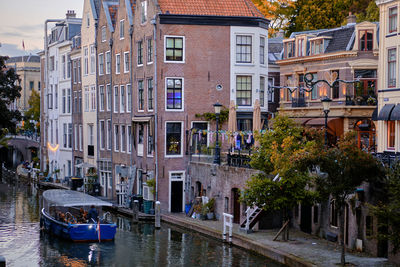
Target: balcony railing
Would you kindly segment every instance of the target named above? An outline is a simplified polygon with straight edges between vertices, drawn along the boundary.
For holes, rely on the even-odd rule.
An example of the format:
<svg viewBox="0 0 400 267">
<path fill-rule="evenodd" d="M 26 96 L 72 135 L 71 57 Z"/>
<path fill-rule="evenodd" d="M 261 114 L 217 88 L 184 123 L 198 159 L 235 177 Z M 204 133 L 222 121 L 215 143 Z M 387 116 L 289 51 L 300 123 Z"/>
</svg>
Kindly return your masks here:
<svg viewBox="0 0 400 267">
<path fill-rule="evenodd" d="M 347 95 L 346 98 L 346 105 L 349 106 L 353 105 L 362 106 L 373 106 L 377 105 L 377 101 L 375 96 L 369 95 L 363 95 L 357 96 Z"/>
<path fill-rule="evenodd" d="M 301 97 L 297 98 L 292 98 L 292 107 L 306 107 L 306 102 L 304 97 Z"/>
<path fill-rule="evenodd" d="M 234 167 L 251 168 L 250 164 L 251 156 L 251 150 L 235 150 L 233 151 L 229 150 L 228 152 L 221 150 L 221 154 L 220 157 L 221 161 L 221 165 L 226 165 Z M 201 150 L 190 147 L 190 151 L 189 160 L 192 162 L 199 162 L 208 163 L 212 164 L 214 162 L 215 152 L 215 148 L 207 147 L 202 147 Z"/>
</svg>

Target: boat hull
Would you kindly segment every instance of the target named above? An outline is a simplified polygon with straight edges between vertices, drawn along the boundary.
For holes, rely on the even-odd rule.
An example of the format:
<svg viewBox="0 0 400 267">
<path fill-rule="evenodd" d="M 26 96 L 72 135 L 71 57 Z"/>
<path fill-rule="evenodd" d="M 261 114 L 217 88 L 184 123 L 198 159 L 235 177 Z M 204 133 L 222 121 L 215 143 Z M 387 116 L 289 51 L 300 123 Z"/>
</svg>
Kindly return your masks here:
<svg viewBox="0 0 400 267">
<path fill-rule="evenodd" d="M 44 209 L 42 209 L 40 222 L 41 228 L 48 232 L 60 237 L 66 239 L 76 242 L 97 242 L 110 241 L 114 239 L 116 232 L 116 224 L 71 224 L 63 223 L 54 219 L 46 213 Z"/>
</svg>

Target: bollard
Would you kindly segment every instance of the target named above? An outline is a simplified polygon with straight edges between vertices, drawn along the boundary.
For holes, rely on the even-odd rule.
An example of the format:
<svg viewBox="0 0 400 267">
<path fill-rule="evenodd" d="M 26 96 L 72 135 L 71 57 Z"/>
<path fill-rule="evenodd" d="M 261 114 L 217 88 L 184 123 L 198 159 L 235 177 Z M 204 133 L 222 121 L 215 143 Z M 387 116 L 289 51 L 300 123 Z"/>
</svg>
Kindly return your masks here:
<svg viewBox="0 0 400 267">
<path fill-rule="evenodd" d="M 133 221 L 134 223 L 138 223 L 139 219 L 138 212 L 139 214 L 139 202 L 138 200 L 134 200 L 133 207 Z"/>
<path fill-rule="evenodd" d="M 2 256 L 0 256 L 0 267 L 6 267 L 6 259 Z"/>
<path fill-rule="evenodd" d="M 159 229 L 161 227 L 160 225 L 161 213 L 160 202 L 158 201 L 156 201 L 155 208 L 155 228 Z"/>
</svg>

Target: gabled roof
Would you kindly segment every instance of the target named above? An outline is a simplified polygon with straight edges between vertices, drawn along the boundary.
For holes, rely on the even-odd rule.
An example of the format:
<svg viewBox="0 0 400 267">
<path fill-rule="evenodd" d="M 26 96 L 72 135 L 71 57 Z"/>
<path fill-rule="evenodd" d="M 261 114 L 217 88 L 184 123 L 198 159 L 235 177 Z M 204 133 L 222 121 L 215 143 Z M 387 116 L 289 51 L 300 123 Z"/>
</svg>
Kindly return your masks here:
<svg viewBox="0 0 400 267">
<path fill-rule="evenodd" d="M 228 16 L 251 17 L 258 17 L 265 18 L 262 14 L 254 5 L 251 0 L 157 0 L 160 7 L 162 14 L 187 15 L 194 15 L 217 16 Z"/>
<path fill-rule="evenodd" d="M 90 0 L 91 8 L 93 16 L 93 17 L 96 21 L 98 18 L 98 17 L 100 10 L 100 2 L 102 1 L 98 0 Z"/>
<path fill-rule="evenodd" d="M 129 23 L 129 25 L 133 25 L 133 16 L 135 5 L 135 1 L 133 0 L 125 0 L 125 3 L 127 15 Z"/>
<path fill-rule="evenodd" d="M 114 29 L 118 7 L 119 3 L 118 0 L 112 0 L 114 1 L 108 0 L 110 1 L 103 1 L 103 7 L 106 17 L 108 25 L 110 32 L 114 32 Z"/>
</svg>

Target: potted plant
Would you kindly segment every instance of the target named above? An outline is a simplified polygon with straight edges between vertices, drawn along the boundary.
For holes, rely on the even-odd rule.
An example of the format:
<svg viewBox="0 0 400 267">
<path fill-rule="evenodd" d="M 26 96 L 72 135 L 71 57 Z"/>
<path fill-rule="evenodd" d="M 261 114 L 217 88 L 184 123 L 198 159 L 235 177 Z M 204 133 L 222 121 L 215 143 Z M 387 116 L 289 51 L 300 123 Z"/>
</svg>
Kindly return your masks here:
<svg viewBox="0 0 400 267">
<path fill-rule="evenodd" d="M 202 213 L 202 208 L 201 204 L 198 204 L 194 205 L 194 211 L 196 218 L 196 219 L 200 219 L 201 211 Z"/>
<path fill-rule="evenodd" d="M 370 105 L 376 105 L 376 98 L 375 98 L 371 96 L 369 96 L 367 100 L 367 104 Z"/>
<path fill-rule="evenodd" d="M 203 204 L 202 206 L 201 213 L 201 217 L 200 215 L 201 220 L 205 220 L 207 219 L 207 215 L 208 209 L 207 204 Z"/>
<path fill-rule="evenodd" d="M 209 220 L 213 220 L 214 218 L 214 211 L 215 199 L 213 198 L 211 198 L 206 205 L 207 207 L 207 219 Z"/>
</svg>

